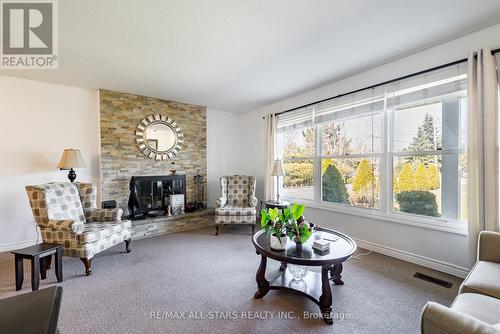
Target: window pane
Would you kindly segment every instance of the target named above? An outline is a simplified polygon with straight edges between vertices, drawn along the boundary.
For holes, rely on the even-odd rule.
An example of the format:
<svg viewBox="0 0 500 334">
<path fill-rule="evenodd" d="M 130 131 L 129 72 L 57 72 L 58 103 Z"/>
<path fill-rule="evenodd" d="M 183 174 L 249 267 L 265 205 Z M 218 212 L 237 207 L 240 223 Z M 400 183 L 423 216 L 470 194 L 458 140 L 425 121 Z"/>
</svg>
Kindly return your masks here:
<svg viewBox="0 0 500 334">
<path fill-rule="evenodd" d="M 378 158 L 349 158 L 347 159 L 322 159 L 322 200 L 326 202 L 330 202 L 369 208 L 380 208 L 380 166 Z"/>
<path fill-rule="evenodd" d="M 466 189 L 467 185 L 466 174 L 466 161 L 464 155 L 452 154 L 445 154 L 441 155 L 426 155 L 402 157 L 394 157 L 394 164 L 393 188 L 394 196 L 394 210 L 396 211 L 433 217 L 440 217 L 457 220 L 466 219 L 467 214 Z"/>
<path fill-rule="evenodd" d="M 308 157 L 313 157 L 314 155 L 315 140 L 314 135 L 314 128 L 303 128 L 305 129 L 293 130 L 287 131 L 278 135 L 278 143 L 282 144 L 278 146 L 278 152 L 281 151 L 283 159 L 291 158 Z"/>
<path fill-rule="evenodd" d="M 443 97 L 439 100 L 429 103 L 422 103 L 395 109 L 394 114 L 394 151 L 398 152 L 407 151 L 417 152 L 428 151 L 456 149 L 465 148 L 466 120 L 466 108 L 467 102 L 465 98 L 458 96 L 452 96 L 450 97 Z"/>
<path fill-rule="evenodd" d="M 413 106 L 395 110 L 394 115 L 394 151 L 422 151 L 437 150 L 442 148 L 441 130 L 442 126 L 442 120 L 441 115 L 442 103 L 440 101 L 429 104 Z"/>
<path fill-rule="evenodd" d="M 313 179 L 314 169 L 313 160 L 301 160 L 299 161 L 284 161 L 284 167 L 285 175 L 283 179 L 283 196 L 292 198 L 314 200 L 313 183 Z"/>
<path fill-rule="evenodd" d="M 341 155 L 352 154 L 377 153 L 382 151 L 382 114 L 377 114 L 340 121 L 330 123 L 323 126 L 321 131 L 323 146 L 323 155 Z"/>
</svg>

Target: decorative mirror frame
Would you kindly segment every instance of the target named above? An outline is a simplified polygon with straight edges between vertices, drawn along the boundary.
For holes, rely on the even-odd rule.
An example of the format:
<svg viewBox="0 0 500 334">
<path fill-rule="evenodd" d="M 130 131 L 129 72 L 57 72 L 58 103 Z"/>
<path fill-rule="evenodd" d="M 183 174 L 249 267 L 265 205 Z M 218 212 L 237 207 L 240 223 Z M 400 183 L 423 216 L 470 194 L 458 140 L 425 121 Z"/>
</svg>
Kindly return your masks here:
<svg viewBox="0 0 500 334">
<path fill-rule="evenodd" d="M 147 157 L 158 161 L 171 159 L 179 153 L 182 148 L 184 140 L 184 134 L 176 121 L 167 116 L 155 114 L 156 115 L 150 115 L 140 121 L 136 130 L 136 142 L 141 152 Z M 171 128 L 176 136 L 175 142 L 171 149 L 164 151 L 159 151 L 149 146 L 145 138 L 147 128 L 155 124 L 162 124 Z"/>
</svg>

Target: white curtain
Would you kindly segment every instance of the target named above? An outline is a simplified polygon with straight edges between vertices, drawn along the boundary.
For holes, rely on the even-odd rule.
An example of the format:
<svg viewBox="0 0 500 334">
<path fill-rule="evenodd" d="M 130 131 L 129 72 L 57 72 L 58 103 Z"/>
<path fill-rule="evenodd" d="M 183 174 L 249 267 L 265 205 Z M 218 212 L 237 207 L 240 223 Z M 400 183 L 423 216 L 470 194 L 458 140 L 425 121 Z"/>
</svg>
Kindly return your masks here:
<svg viewBox="0 0 500 334">
<path fill-rule="evenodd" d="M 264 190 L 265 200 L 273 200 L 275 192 L 275 185 L 273 177 L 271 175 L 275 158 L 275 148 L 276 126 L 276 116 L 272 114 L 268 114 L 264 117 L 266 122 L 265 145 L 265 179 Z"/>
<path fill-rule="evenodd" d="M 468 213 L 469 251 L 472 264 L 476 260 L 478 237 L 479 233 L 484 230 L 491 231 L 499 231 L 499 133 L 498 76 L 495 59 L 490 49 L 483 49 L 469 54 L 468 61 L 468 146 L 467 150 L 468 172 L 468 189 L 467 193 L 468 203 Z"/>
</svg>

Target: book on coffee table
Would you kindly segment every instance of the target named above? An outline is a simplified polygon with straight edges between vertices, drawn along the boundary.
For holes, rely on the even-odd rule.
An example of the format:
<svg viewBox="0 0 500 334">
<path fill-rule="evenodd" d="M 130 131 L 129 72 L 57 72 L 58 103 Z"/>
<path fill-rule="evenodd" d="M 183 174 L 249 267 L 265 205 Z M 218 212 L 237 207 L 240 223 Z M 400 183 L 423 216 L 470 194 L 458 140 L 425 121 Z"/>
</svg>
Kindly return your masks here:
<svg viewBox="0 0 500 334">
<path fill-rule="evenodd" d="M 321 251 L 325 251 L 329 249 L 330 247 L 330 241 L 324 240 L 325 239 L 314 240 L 312 247 L 317 250 Z"/>
</svg>

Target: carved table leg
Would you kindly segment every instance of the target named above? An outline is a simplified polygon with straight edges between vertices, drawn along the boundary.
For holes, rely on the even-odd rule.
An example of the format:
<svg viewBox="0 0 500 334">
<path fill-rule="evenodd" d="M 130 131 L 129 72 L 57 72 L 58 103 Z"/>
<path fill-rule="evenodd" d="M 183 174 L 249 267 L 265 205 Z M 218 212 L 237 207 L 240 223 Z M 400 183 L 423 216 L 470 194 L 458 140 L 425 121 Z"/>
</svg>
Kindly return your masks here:
<svg viewBox="0 0 500 334">
<path fill-rule="evenodd" d="M 285 271 L 287 267 L 287 263 L 285 262 L 281 262 L 280 269 L 280 271 Z"/>
<path fill-rule="evenodd" d="M 261 255 L 261 261 L 258 270 L 256 274 L 256 280 L 258 287 L 258 291 L 254 294 L 254 298 L 258 299 L 262 298 L 268 293 L 269 289 L 269 282 L 266 280 L 265 275 L 266 267 L 267 263 L 267 259 L 268 258 L 263 255 Z"/>
<path fill-rule="evenodd" d="M 329 279 L 328 273 L 331 267 L 328 266 L 323 266 L 322 269 L 321 279 L 322 281 L 322 294 L 319 299 L 320 307 L 322 315 L 324 320 L 328 325 L 332 325 L 333 323 L 331 315 L 332 309 L 331 307 L 332 303 L 332 297 Z"/>
<path fill-rule="evenodd" d="M 336 285 L 343 285 L 344 283 L 341 278 L 342 278 L 341 272 L 342 274 L 343 267 L 342 263 L 340 263 L 333 265 L 330 269 L 331 278 Z"/>
<path fill-rule="evenodd" d="M 215 226 L 216 230 L 215 236 L 218 236 L 219 234 L 219 226 L 217 225 Z"/>
</svg>

